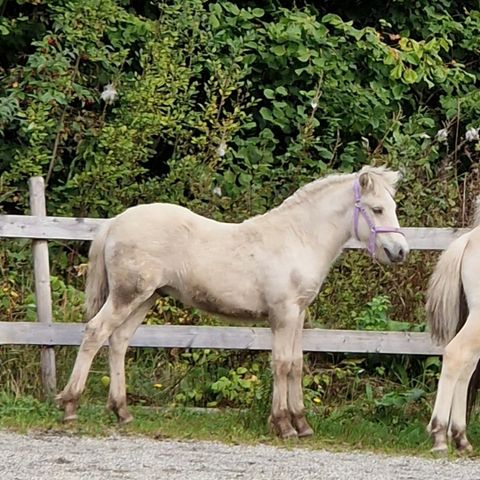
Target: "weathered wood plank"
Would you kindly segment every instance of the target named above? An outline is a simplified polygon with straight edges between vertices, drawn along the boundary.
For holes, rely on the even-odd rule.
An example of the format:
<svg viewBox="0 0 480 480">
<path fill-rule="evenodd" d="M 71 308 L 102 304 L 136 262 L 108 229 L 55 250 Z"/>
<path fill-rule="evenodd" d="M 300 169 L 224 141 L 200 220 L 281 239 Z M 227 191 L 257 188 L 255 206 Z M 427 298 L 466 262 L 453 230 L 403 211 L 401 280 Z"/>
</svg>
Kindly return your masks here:
<svg viewBox="0 0 480 480">
<path fill-rule="evenodd" d="M 35 293 L 36 301 L 37 320 L 43 324 L 48 325 L 52 323 L 52 304 L 50 284 L 49 257 L 48 244 L 47 240 L 33 240 L 32 245 L 32 250 L 34 266 Z M 56 392 L 56 377 L 55 354 L 53 348 L 43 348 L 41 352 L 41 359 L 40 359 L 42 383 L 45 395 L 48 397 L 54 396 Z M 45 189 L 43 177 L 32 177 L 29 182 L 30 203 L 31 213 L 38 218 L 46 217 L 46 212 Z"/>
<path fill-rule="evenodd" d="M 267 328 L 189 326 L 156 325 L 158 326 L 140 326 L 131 342 L 132 347 L 199 348 L 266 350 L 271 350 L 271 331 Z M 428 333 L 381 332 L 311 329 L 304 329 L 304 351 L 319 352 L 367 353 L 432 355 L 441 354 L 442 348 L 433 344 Z M 67 345 L 74 346 L 80 344 L 85 326 L 84 324 L 39 324 L 31 322 L 0 322 L 0 344 L 7 345 Z"/>
<path fill-rule="evenodd" d="M 39 217 L 23 215 L 0 215 L 0 237 L 19 238 L 45 239 L 56 240 L 92 240 L 97 230 L 106 219 L 62 217 Z"/>
<path fill-rule="evenodd" d="M 105 219 L 61 217 L 41 217 L 17 215 L 0 215 L 0 237 L 60 240 L 92 240 L 95 233 Z M 458 236 L 468 231 L 467 229 L 409 227 L 411 228 L 403 228 L 411 249 L 428 250 L 443 250 Z M 351 240 L 345 244 L 347 248 L 357 249 L 362 247 L 358 241 Z"/>
</svg>

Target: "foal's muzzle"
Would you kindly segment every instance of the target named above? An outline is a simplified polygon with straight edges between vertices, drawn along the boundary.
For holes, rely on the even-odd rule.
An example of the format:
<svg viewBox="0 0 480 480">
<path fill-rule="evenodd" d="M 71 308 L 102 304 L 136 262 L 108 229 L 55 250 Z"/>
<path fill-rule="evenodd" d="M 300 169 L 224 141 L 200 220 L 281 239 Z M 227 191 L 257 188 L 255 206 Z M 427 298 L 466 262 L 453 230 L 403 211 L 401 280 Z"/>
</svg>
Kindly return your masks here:
<svg viewBox="0 0 480 480">
<path fill-rule="evenodd" d="M 393 247 L 383 247 L 385 253 L 389 260 L 393 263 L 399 263 L 403 262 L 406 258 L 408 252 L 404 250 L 405 249 L 401 246 L 397 246 Z"/>
</svg>

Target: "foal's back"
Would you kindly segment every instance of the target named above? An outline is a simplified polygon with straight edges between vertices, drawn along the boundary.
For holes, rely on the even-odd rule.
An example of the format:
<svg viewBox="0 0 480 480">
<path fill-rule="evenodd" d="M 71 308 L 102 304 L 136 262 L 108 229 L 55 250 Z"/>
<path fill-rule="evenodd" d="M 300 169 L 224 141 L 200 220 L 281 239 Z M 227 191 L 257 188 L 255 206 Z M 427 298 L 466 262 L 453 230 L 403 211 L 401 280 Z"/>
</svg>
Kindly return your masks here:
<svg viewBox="0 0 480 480">
<path fill-rule="evenodd" d="M 256 318 L 267 316 L 269 290 L 283 290 L 288 289 L 290 262 L 272 261 L 283 249 L 284 239 L 269 222 L 249 221 L 237 224 L 222 223 L 198 215 L 183 207 L 169 204 L 158 203 L 132 207 L 111 220 L 105 245 L 105 261 L 110 281 L 119 285 L 126 280 L 131 284 L 133 279 L 141 289 L 154 288 L 158 293 L 175 297 L 185 304 L 213 313 L 218 313 L 229 317 Z M 291 254 L 285 249 L 285 257 Z"/>
</svg>

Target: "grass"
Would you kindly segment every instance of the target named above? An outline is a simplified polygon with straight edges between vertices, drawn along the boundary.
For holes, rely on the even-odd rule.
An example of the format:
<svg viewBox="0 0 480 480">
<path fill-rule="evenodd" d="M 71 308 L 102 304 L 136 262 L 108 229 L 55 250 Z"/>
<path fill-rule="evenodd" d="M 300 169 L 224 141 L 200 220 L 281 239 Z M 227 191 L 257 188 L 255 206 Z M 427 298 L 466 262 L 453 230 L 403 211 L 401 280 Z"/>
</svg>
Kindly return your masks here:
<svg viewBox="0 0 480 480">
<path fill-rule="evenodd" d="M 325 448 L 331 450 L 363 450 L 395 454 L 429 455 L 430 441 L 425 431 L 426 418 L 415 416 L 399 421 L 386 421 L 366 413 L 354 405 L 333 409 L 329 413 L 325 410 L 309 416 L 312 425 L 316 433 L 312 438 L 285 442 L 270 435 L 267 428 L 266 415 L 258 411 L 218 410 L 214 413 L 182 408 L 159 408 L 132 406 L 131 410 L 136 418 L 131 424 L 120 428 L 112 417 L 101 404 L 83 404 L 79 411 L 79 418 L 77 422 L 65 425 L 60 422 L 61 414 L 53 404 L 42 402 L 32 397 L 23 397 L 17 398 L 4 394 L 0 398 L 0 428 L 21 432 L 40 431 L 86 435 L 103 436 L 120 432 L 124 435 L 143 435 L 158 439 L 180 439 L 213 440 L 228 443 L 256 444 L 261 443 L 280 446 L 316 449 Z M 473 445 L 480 445 L 480 430 L 473 420 L 470 435 Z"/>
</svg>

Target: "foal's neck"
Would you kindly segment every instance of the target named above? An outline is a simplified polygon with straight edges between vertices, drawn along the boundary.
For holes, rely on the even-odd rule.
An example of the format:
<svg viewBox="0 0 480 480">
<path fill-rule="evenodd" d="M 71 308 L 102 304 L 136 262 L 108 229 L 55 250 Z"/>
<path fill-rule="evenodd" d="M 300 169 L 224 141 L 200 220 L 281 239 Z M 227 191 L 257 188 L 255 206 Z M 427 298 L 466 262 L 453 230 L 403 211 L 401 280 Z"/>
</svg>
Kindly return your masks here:
<svg viewBox="0 0 480 480">
<path fill-rule="evenodd" d="M 320 249 L 326 253 L 331 251 L 334 258 L 346 241 L 350 238 L 352 229 L 354 199 L 353 188 L 353 181 L 356 175 L 350 174 L 348 175 L 340 175 L 311 183 L 300 189 L 291 197 L 286 200 L 278 207 L 272 210 L 264 216 L 272 222 L 278 222 L 284 232 L 287 230 L 301 238 L 302 242 L 307 242 L 315 248 Z"/>
</svg>

